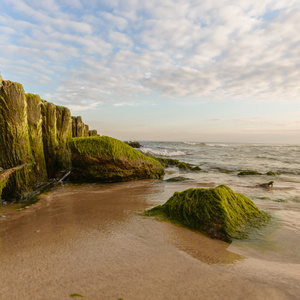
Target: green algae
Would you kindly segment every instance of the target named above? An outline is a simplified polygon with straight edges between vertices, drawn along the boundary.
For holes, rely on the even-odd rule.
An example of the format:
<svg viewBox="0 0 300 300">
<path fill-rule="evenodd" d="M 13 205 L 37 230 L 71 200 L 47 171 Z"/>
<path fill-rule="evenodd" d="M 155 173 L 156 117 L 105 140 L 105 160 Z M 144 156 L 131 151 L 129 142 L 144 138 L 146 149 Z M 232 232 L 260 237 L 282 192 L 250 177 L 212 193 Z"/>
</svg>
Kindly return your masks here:
<svg viewBox="0 0 300 300">
<path fill-rule="evenodd" d="M 280 174 L 279 172 L 274 172 L 270 171 L 266 173 L 266 175 L 271 176 L 281 175 Z"/>
<path fill-rule="evenodd" d="M 82 295 L 77 293 L 72 293 L 74 294 L 70 294 L 70 297 L 74 298 L 77 297 L 83 298 L 86 297 Z"/>
<path fill-rule="evenodd" d="M 84 127 L 84 132 L 83 136 L 86 137 L 90 136 L 89 135 L 89 126 L 85 124 Z"/>
<path fill-rule="evenodd" d="M 140 148 L 143 146 L 137 141 L 126 141 L 123 143 L 125 143 L 130 146 L 134 148 Z"/>
<path fill-rule="evenodd" d="M 89 136 L 97 136 L 98 135 L 97 130 L 89 130 Z"/>
<path fill-rule="evenodd" d="M 62 170 L 71 170 L 71 151 L 69 147 L 69 142 L 72 137 L 72 121 L 70 111 L 67 107 L 57 106 L 52 103 L 43 100 L 42 110 L 43 122 L 43 138 L 44 152 L 47 169 L 48 177 L 53 178 Z"/>
<path fill-rule="evenodd" d="M 183 171 L 199 171 L 202 169 L 198 166 L 194 166 L 190 164 L 184 162 L 180 162 L 179 160 L 167 158 L 157 157 L 153 157 L 157 160 L 165 167 L 174 166 L 178 168 Z"/>
<path fill-rule="evenodd" d="M 29 139 L 31 151 L 31 159 L 34 163 L 32 177 L 35 186 L 36 186 L 48 180 L 45 158 L 44 153 L 43 141 L 42 130 L 42 115 L 41 111 L 42 101 L 38 95 L 31 94 L 27 93 L 26 95 L 27 107 L 27 113 L 28 127 Z"/>
<path fill-rule="evenodd" d="M 202 169 L 198 166 L 193 167 L 191 170 L 194 171 L 201 171 Z"/>
<path fill-rule="evenodd" d="M 71 147 L 76 149 L 79 153 L 79 154 L 103 156 L 107 157 L 111 157 L 115 160 L 120 159 L 122 156 L 130 160 L 138 160 L 140 159 L 149 161 L 156 165 L 161 165 L 155 158 L 148 157 L 117 139 L 111 137 L 105 136 L 98 137 L 80 138 L 73 138 L 70 142 Z"/>
<path fill-rule="evenodd" d="M 2 191 L 5 187 L 8 181 L 8 179 L 6 179 L 0 182 L 0 205 L 1 215 L 3 218 L 3 210 L 1 197 L 2 195 Z"/>
<path fill-rule="evenodd" d="M 161 164 L 156 160 L 154 158 L 148 157 L 133 148 L 118 140 L 107 136 L 95 137 L 80 137 L 71 139 L 70 144 L 72 152 L 72 160 L 73 166 L 71 176 L 71 180 L 79 181 L 110 182 L 139 179 L 154 178 L 161 178 L 164 174 L 164 170 Z"/>
<path fill-rule="evenodd" d="M 189 181 L 193 181 L 193 179 L 188 178 L 181 176 L 175 176 L 177 177 L 173 177 L 163 181 L 168 182 L 178 182 Z"/>
<path fill-rule="evenodd" d="M 57 137 L 56 114 L 56 106 L 52 103 L 43 100 L 42 110 L 43 122 L 42 130 L 43 128 L 43 140 L 44 152 L 47 169 L 47 173 L 49 178 L 55 177 L 56 171 L 56 166 L 58 143 Z"/>
<path fill-rule="evenodd" d="M 3 81 L 3 85 L 0 90 L 0 164 L 3 168 L 7 169 L 23 163 L 30 160 L 30 147 L 28 135 L 27 110 L 27 104 L 25 100 L 25 94 L 23 88 L 20 84 L 8 81 Z"/>
<path fill-rule="evenodd" d="M 56 124 L 57 134 L 58 148 L 56 154 L 56 162 L 55 166 L 58 171 L 63 170 L 70 170 L 72 165 L 71 160 L 71 151 L 69 147 L 69 142 L 72 137 L 72 124 L 71 113 L 69 109 L 65 107 L 61 106 L 56 106 Z"/>
<path fill-rule="evenodd" d="M 10 169 L 25 163 L 34 162 L 34 156 L 31 147 L 29 135 L 29 130 L 27 104 L 25 93 L 21 84 L 9 81 L 3 81 L 0 91 L 0 165 L 5 169 Z M 16 200 L 23 196 L 23 194 L 35 188 L 35 174 L 31 165 L 13 174 L 8 181 L 3 195 L 11 200 Z"/>
<path fill-rule="evenodd" d="M 255 175 L 262 175 L 262 174 L 256 171 L 250 170 L 246 170 L 245 171 L 241 171 L 239 174 L 238 172 L 238 176 L 242 176 Z"/>
<path fill-rule="evenodd" d="M 247 237 L 249 231 L 255 227 L 259 227 L 266 223 L 269 218 L 267 214 L 259 210 L 251 200 L 242 194 L 235 193 L 228 187 L 224 185 L 219 186 L 211 189 L 188 189 L 182 192 L 175 192 L 173 196 L 163 205 L 155 207 L 149 211 L 146 211 L 145 215 L 163 215 L 169 219 L 188 227 L 194 229 L 204 232 L 212 237 L 221 239 L 229 242 L 234 238 L 239 239 Z"/>
<path fill-rule="evenodd" d="M 82 120 L 82 117 L 81 116 L 77 116 L 76 119 L 76 127 L 77 133 L 76 137 L 84 137 L 84 124 Z"/>
</svg>

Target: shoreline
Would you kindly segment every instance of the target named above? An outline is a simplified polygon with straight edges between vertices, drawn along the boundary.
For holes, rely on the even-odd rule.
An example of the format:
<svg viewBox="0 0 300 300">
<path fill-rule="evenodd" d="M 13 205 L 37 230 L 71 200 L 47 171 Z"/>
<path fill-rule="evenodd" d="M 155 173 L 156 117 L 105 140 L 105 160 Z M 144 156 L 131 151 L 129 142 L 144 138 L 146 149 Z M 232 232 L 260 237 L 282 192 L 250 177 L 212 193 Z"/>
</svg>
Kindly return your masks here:
<svg viewBox="0 0 300 300">
<path fill-rule="evenodd" d="M 295 299 L 300 292 L 299 262 L 292 263 L 275 261 L 272 257 L 272 253 L 262 253 L 262 257 L 253 257 L 250 250 L 235 243 L 230 244 L 209 238 L 199 233 L 148 217 L 139 216 L 136 212 L 156 205 L 159 201 L 164 202 L 179 186 L 163 184 L 153 180 L 111 184 L 88 184 L 76 185 L 68 184 L 54 189 L 41 197 L 40 201 L 21 213 L 21 217 L 4 221 L 1 225 L 0 237 L 1 245 L 0 252 L 2 287 L 0 293 L 0 299 L 70 299 L 70 295 L 76 293 L 92 299 L 197 299 L 198 295 L 203 299 L 243 299 L 246 294 L 248 299 Z M 181 184 L 180 188 L 185 189 L 185 184 Z M 194 184 L 186 183 L 190 187 Z"/>
</svg>

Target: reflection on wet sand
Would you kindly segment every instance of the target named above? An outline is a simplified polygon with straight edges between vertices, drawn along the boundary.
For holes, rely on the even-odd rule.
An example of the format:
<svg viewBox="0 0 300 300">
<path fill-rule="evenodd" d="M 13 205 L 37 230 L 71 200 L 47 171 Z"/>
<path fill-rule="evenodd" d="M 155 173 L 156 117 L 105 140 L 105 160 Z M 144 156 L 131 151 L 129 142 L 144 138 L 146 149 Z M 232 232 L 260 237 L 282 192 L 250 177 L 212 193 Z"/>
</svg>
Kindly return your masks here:
<svg viewBox="0 0 300 300">
<path fill-rule="evenodd" d="M 232 252 L 228 251 L 229 244 L 222 241 L 216 240 L 194 231 L 184 228 L 165 222 L 161 225 L 166 235 L 166 240 L 173 245 L 184 251 L 188 254 L 202 262 L 209 264 L 230 264 L 234 263 L 239 260 L 243 259 L 243 257 L 239 255 Z"/>
<path fill-rule="evenodd" d="M 246 293 L 248 299 L 295 299 L 300 291 L 296 268 L 296 264 L 281 264 L 273 265 L 263 260 L 245 258 L 228 250 L 228 244 L 166 222 L 159 222 L 152 218 L 140 216 L 137 212 L 164 202 L 177 190 L 187 188 L 184 184 L 178 185 L 164 184 L 153 181 L 142 181 L 138 182 L 100 185 L 94 184 L 62 186 L 41 197 L 40 202 L 23 211 L 6 211 L 8 217 L 0 222 L 0 264 L 0 277 L 2 281 L 0 292 L 0 299 L 70 299 L 70 294 L 77 293 L 91 299 L 221 299 L 243 299 Z"/>
</svg>

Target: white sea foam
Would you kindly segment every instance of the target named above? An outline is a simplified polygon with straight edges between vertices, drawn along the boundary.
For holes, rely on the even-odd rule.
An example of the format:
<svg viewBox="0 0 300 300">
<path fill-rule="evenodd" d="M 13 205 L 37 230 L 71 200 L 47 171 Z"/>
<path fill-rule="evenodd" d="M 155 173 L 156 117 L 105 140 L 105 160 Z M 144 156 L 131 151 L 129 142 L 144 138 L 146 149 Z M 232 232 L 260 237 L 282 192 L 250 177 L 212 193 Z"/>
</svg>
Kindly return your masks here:
<svg viewBox="0 0 300 300">
<path fill-rule="evenodd" d="M 207 146 L 216 147 L 228 147 L 231 145 L 227 144 L 206 144 Z"/>
<path fill-rule="evenodd" d="M 144 148 L 144 147 L 139 149 L 141 152 L 147 155 L 160 156 L 164 156 L 168 157 L 175 156 L 183 156 L 187 154 L 183 151 L 171 151 L 164 149 L 159 149 L 161 150 L 150 148 Z"/>
<path fill-rule="evenodd" d="M 205 146 L 208 144 L 201 142 L 183 142 L 183 144 L 188 145 L 195 146 L 196 145 Z"/>
<path fill-rule="evenodd" d="M 183 142 L 184 144 L 189 145 L 196 145 L 198 143 L 192 142 Z"/>
</svg>

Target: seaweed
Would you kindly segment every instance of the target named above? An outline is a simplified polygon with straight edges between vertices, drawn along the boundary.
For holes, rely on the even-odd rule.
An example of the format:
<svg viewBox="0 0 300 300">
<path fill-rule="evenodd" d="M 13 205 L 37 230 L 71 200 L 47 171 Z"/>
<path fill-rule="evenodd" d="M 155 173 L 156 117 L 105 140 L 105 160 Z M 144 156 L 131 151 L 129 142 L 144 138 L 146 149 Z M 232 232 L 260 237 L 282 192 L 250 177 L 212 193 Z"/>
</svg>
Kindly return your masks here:
<svg viewBox="0 0 300 300">
<path fill-rule="evenodd" d="M 202 169 L 198 166 L 194 166 L 190 164 L 183 162 L 181 162 L 175 159 L 165 158 L 159 157 L 155 157 L 155 159 L 159 161 L 164 167 L 175 166 L 181 170 L 186 171 L 199 171 Z"/>
<path fill-rule="evenodd" d="M 8 179 L 4 179 L 6 180 L 0 181 L 0 206 L 1 214 L 2 218 L 4 214 L 3 212 L 2 201 L 1 197 L 2 193 L 2 191 L 5 187 L 8 181 Z"/>
<path fill-rule="evenodd" d="M 155 178 L 161 178 L 164 174 L 164 170 L 161 164 L 154 158 L 145 156 L 145 155 L 119 140 L 105 136 L 97 136 L 95 137 L 78 137 L 70 140 L 70 147 L 72 151 L 72 160 L 73 166 L 71 176 L 71 180 L 75 181 L 92 182 L 111 182 L 140 179 Z"/>
<path fill-rule="evenodd" d="M 74 298 L 77 297 L 83 298 L 86 297 L 82 295 L 77 293 L 72 293 L 74 294 L 70 294 L 70 297 Z"/>
<path fill-rule="evenodd" d="M 270 171 L 266 173 L 266 175 L 271 176 L 281 175 L 280 174 L 279 172 L 274 172 Z"/>
<path fill-rule="evenodd" d="M 250 170 L 243 170 L 245 171 L 241 171 L 239 174 L 238 172 L 238 176 L 242 176 L 253 175 L 262 175 L 262 174 L 256 171 Z"/>
<path fill-rule="evenodd" d="M 173 196 L 163 205 L 155 207 L 149 211 L 145 211 L 145 215 L 163 215 L 169 219 L 188 227 L 194 229 L 204 232 L 212 237 L 221 239 L 229 242 L 234 238 L 239 239 L 247 237 L 251 228 L 262 226 L 270 218 L 268 214 L 259 210 L 256 206 L 250 199 L 243 195 L 238 193 L 234 193 L 230 188 L 224 185 L 210 189 L 188 189 L 182 192 L 175 192 Z"/>
</svg>

